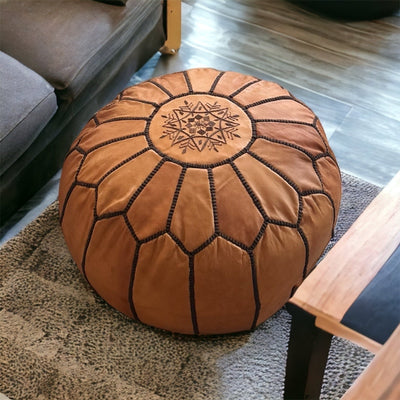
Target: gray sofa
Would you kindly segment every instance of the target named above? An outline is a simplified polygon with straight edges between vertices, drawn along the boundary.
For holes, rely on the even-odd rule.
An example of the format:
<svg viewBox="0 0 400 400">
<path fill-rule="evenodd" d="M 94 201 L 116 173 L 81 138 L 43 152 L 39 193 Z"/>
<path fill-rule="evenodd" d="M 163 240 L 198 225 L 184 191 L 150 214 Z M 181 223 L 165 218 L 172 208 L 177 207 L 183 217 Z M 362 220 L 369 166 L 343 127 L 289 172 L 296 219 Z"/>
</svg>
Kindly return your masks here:
<svg viewBox="0 0 400 400">
<path fill-rule="evenodd" d="M 133 73 L 143 65 L 165 42 L 165 0 L 128 0 L 123 7 L 92 0 L 0 0 L 0 219 L 0 225 L 50 178 L 60 167 L 71 142 L 95 111 L 111 100 L 126 85 Z"/>
</svg>

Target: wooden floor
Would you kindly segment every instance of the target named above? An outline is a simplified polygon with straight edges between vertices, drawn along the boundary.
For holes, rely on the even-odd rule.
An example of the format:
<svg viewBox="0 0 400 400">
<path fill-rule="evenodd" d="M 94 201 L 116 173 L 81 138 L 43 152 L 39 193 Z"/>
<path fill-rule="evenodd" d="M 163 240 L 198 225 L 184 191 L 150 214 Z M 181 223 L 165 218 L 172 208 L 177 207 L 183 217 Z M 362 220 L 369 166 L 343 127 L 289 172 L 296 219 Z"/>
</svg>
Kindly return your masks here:
<svg viewBox="0 0 400 400">
<path fill-rule="evenodd" d="M 278 82 L 310 106 L 321 119 L 342 170 L 378 185 L 384 186 L 400 168 L 400 14 L 373 21 L 344 22 L 331 19 L 309 12 L 285 0 L 184 0 L 182 6 L 182 48 L 176 56 L 161 56 L 157 53 L 131 80 L 129 85 L 163 74 L 196 67 L 211 67 L 223 70 L 233 70 Z M 56 198 L 57 176 L 36 198 L 31 200 L 7 225 L 5 238 L 9 237 L 30 220 L 49 202 Z"/>
</svg>

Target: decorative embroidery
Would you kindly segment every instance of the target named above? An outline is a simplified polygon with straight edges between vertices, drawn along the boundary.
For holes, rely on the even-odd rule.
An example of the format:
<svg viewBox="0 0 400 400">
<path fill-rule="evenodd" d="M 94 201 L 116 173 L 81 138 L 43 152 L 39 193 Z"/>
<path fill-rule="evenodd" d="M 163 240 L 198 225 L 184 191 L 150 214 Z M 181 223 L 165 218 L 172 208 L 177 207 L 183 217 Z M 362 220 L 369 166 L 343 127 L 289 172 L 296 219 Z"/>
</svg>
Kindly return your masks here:
<svg viewBox="0 0 400 400">
<path fill-rule="evenodd" d="M 236 122 L 240 115 L 233 115 L 227 107 L 223 108 L 216 102 L 213 104 L 198 101 L 196 105 L 185 100 L 183 105 L 166 115 L 161 116 L 167 120 L 163 126 L 165 129 L 160 139 L 167 137 L 172 141 L 171 146 L 177 146 L 181 149 L 183 154 L 190 150 L 196 150 L 201 152 L 205 149 L 212 150 L 218 152 L 218 147 L 227 144 L 227 139 L 232 140 L 240 137 L 237 133 L 239 124 Z"/>
</svg>

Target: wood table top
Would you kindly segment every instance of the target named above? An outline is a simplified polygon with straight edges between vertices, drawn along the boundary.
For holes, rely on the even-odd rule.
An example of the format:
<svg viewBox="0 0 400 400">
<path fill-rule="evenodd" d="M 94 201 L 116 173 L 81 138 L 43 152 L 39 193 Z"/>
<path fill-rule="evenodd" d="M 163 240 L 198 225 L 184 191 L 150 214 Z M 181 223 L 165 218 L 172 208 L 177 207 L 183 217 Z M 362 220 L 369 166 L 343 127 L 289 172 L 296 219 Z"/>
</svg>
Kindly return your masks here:
<svg viewBox="0 0 400 400">
<path fill-rule="evenodd" d="M 300 286 L 290 301 L 316 317 L 316 325 L 333 334 L 347 338 L 375 352 L 381 347 L 379 343 L 363 336 L 341 324 L 342 318 L 366 287 L 375 277 L 382 267 L 400 244 L 400 170 L 393 179 L 371 203 L 355 222 L 352 226 Z"/>
</svg>

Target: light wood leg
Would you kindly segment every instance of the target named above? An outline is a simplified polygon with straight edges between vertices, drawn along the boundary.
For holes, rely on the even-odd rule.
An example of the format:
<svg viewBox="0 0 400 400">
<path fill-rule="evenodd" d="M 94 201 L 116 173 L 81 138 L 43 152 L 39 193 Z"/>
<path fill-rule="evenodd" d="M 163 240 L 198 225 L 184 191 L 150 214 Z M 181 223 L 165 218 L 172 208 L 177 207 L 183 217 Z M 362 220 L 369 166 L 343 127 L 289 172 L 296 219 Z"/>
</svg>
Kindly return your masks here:
<svg viewBox="0 0 400 400">
<path fill-rule="evenodd" d="M 167 37 L 166 41 L 163 46 L 160 50 L 161 53 L 166 54 L 176 54 L 180 48 L 181 42 L 181 0 L 166 0 L 166 7 L 165 11 L 166 19 L 166 33 Z"/>
</svg>

